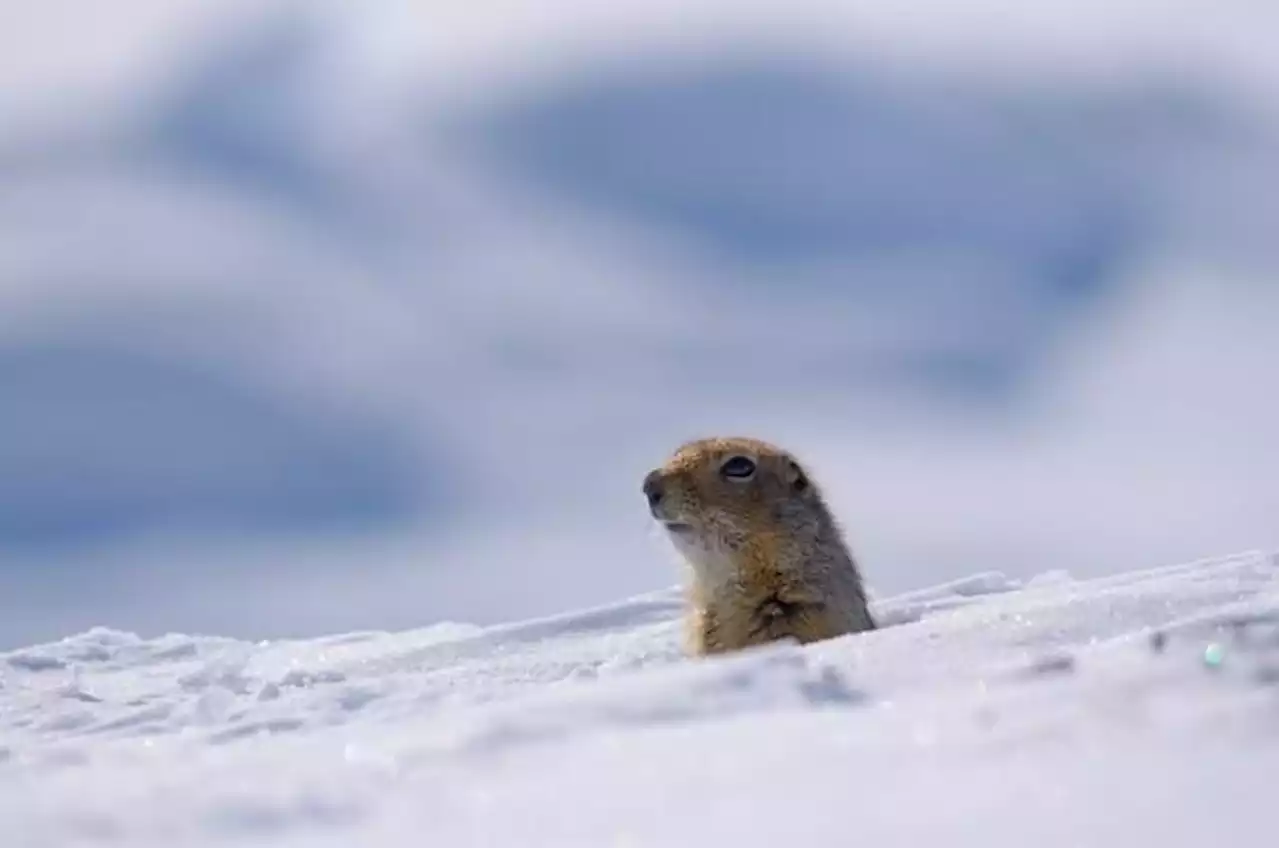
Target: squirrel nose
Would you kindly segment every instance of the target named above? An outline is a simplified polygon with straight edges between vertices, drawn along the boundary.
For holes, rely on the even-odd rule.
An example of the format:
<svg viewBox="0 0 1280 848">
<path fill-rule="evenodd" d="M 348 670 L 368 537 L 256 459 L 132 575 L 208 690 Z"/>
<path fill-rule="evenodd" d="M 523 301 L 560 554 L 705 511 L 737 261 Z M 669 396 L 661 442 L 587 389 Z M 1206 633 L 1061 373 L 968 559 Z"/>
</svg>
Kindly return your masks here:
<svg viewBox="0 0 1280 848">
<path fill-rule="evenodd" d="M 663 495 L 663 483 L 660 475 L 656 470 L 647 475 L 644 481 L 643 489 L 650 507 L 656 507 L 662 499 Z"/>
</svg>

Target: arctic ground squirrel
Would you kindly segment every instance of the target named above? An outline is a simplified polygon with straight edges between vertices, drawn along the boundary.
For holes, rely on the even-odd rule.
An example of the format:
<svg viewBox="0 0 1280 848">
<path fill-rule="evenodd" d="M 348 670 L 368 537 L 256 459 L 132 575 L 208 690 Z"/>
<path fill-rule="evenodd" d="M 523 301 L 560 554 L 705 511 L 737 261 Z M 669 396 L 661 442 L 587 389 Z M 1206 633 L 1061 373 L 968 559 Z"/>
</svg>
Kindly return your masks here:
<svg viewBox="0 0 1280 848">
<path fill-rule="evenodd" d="M 718 654 L 789 638 L 803 644 L 876 628 L 868 607 L 860 571 L 813 478 L 797 459 L 785 450 L 756 438 L 706 438 L 685 443 L 663 465 L 646 475 L 642 486 L 653 518 L 661 524 L 688 565 L 686 625 L 687 650 L 694 655 Z"/>
</svg>

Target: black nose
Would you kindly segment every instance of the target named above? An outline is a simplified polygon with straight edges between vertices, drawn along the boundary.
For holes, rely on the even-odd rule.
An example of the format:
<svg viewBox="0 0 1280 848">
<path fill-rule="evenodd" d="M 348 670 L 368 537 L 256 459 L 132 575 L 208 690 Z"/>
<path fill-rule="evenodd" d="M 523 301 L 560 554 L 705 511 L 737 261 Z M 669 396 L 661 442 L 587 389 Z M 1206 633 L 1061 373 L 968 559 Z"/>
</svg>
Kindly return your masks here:
<svg viewBox="0 0 1280 848">
<path fill-rule="evenodd" d="M 649 474 L 644 480 L 643 489 L 651 508 L 657 506 L 663 498 L 663 485 L 662 480 L 658 472 L 654 471 Z"/>
</svg>

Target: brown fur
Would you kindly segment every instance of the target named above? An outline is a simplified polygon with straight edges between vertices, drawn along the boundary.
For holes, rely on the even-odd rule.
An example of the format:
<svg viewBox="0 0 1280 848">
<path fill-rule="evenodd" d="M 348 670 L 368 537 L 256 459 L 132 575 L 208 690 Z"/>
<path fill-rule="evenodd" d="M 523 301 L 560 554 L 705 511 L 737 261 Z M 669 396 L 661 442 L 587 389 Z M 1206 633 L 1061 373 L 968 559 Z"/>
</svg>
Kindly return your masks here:
<svg viewBox="0 0 1280 848">
<path fill-rule="evenodd" d="M 688 649 L 695 655 L 720 653 L 789 638 L 805 644 L 874 628 L 858 568 L 812 477 L 790 453 L 760 440 L 745 438 L 711 438 L 685 443 L 666 463 L 646 476 L 645 491 L 661 492 L 660 500 L 651 504 L 652 515 L 664 526 L 689 565 L 687 628 Z M 723 462 L 740 455 L 756 463 L 750 480 L 727 479 L 721 472 Z"/>
</svg>

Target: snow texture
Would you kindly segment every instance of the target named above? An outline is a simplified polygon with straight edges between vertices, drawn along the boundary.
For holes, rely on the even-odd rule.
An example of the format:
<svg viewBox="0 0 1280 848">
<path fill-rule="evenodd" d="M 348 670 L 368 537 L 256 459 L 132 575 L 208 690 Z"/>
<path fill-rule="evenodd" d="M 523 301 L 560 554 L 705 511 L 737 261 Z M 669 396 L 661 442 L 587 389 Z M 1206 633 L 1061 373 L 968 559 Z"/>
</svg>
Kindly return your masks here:
<svg viewBox="0 0 1280 848">
<path fill-rule="evenodd" d="M 991 572 L 876 602 L 882 630 L 803 647 L 788 643 L 712 660 L 684 660 L 679 643 L 680 594 L 674 589 L 563 616 L 487 628 L 447 623 L 408 632 L 358 632 L 312 640 L 260 642 L 171 634 L 152 639 L 103 628 L 0 655 L 0 819 L 7 848 L 106 844 L 134 846 L 833 846 L 1271 846 L 1277 844 L 1277 556 L 1251 553 L 1085 581 L 1056 571 L 1021 584 Z"/>
</svg>

